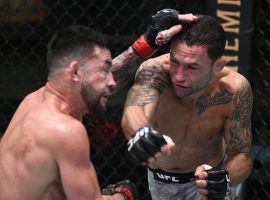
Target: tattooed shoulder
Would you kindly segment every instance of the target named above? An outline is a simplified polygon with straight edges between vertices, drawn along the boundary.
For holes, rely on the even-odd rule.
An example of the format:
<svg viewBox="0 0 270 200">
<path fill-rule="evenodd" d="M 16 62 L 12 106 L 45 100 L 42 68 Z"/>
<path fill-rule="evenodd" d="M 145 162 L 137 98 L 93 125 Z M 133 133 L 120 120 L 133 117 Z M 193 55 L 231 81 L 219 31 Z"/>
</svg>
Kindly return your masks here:
<svg viewBox="0 0 270 200">
<path fill-rule="evenodd" d="M 252 139 L 251 126 L 251 115 L 253 102 L 253 98 L 251 88 L 247 80 L 241 84 L 241 85 L 235 95 L 233 100 L 234 106 L 232 115 L 231 120 L 232 120 L 230 130 L 229 129 L 230 134 L 227 151 L 228 154 L 233 154 L 241 152 L 247 154 L 247 156 L 251 156 L 251 143 Z"/>
<path fill-rule="evenodd" d="M 135 84 L 138 85 L 146 86 L 148 88 L 152 88 L 158 91 L 160 95 L 162 93 L 164 89 L 166 89 L 170 86 L 169 71 L 169 70 L 163 67 L 161 63 L 151 60 L 149 60 L 142 65 L 138 71 L 135 80 Z"/>
<path fill-rule="evenodd" d="M 210 107 L 217 105 L 227 104 L 228 103 L 232 102 L 233 96 L 233 94 L 229 91 L 225 89 L 225 90 L 218 92 L 214 95 L 212 96 L 209 94 L 202 96 L 197 100 L 196 105 L 198 112 L 199 115 L 203 113 L 205 111 Z"/>
<path fill-rule="evenodd" d="M 143 86 L 133 86 L 129 92 L 127 96 L 125 107 L 132 106 L 144 106 L 148 104 L 157 102 L 158 100 L 158 95 L 157 91 L 156 91 L 152 89 L 147 88 Z"/>
<path fill-rule="evenodd" d="M 234 107 L 232 115 L 232 120 L 237 121 L 240 123 L 242 128 L 250 128 L 250 120 L 252 109 L 253 102 L 253 98 L 251 88 L 248 82 L 246 81 L 237 92 L 234 97 Z"/>
</svg>

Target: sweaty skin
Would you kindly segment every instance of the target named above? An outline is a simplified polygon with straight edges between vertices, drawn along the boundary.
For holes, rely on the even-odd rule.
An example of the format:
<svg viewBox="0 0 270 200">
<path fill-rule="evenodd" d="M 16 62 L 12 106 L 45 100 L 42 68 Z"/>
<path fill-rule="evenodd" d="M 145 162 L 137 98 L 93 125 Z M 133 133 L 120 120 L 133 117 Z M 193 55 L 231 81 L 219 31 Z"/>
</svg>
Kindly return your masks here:
<svg viewBox="0 0 270 200">
<path fill-rule="evenodd" d="M 63 189 L 59 183 L 61 175 L 58 172 L 58 164 L 57 156 L 63 154 L 70 154 L 73 156 L 72 148 L 77 148 L 77 143 L 81 143 L 81 152 L 86 152 L 83 148 L 89 148 L 88 140 L 86 132 L 80 122 L 65 113 L 61 111 L 61 107 L 57 105 L 62 101 L 51 93 L 49 84 L 26 97 L 19 107 L 11 121 L 9 126 L 2 139 L 0 149 L 1 161 L 0 179 L 1 177 L 0 190 L 0 199 L 50 199 L 51 195 L 61 199 L 65 198 Z M 83 161 L 83 165 L 87 165 L 92 167 L 90 162 L 78 159 L 78 163 Z M 68 142 L 71 148 L 69 148 L 62 144 Z M 91 170 L 91 178 L 96 178 Z M 99 190 L 96 187 L 92 192 Z M 76 174 L 70 174 L 71 178 Z M 78 138 L 76 131 L 80 134 Z M 54 193 L 48 194 L 49 191 Z M 46 123 L 43 122 L 46 118 Z M 69 136 L 72 133 L 73 137 Z"/>
<path fill-rule="evenodd" d="M 80 71 L 78 63 L 73 60 L 65 70 L 62 79 L 57 77 L 55 82 L 48 82 L 44 87 L 29 95 L 23 100 L 13 117 L 0 143 L 0 200 L 37 200 L 86 199 L 96 200 L 115 199 L 122 200 L 123 194 L 116 194 L 112 196 L 102 196 L 101 194 L 93 164 L 89 161 L 90 155 L 90 147 L 86 130 L 82 123 L 82 116 L 87 113 L 92 111 L 91 105 L 99 104 L 100 107 L 105 107 L 112 92 L 118 91 L 128 82 L 133 78 L 133 73 L 144 60 L 131 47 L 111 61 L 111 55 L 108 49 L 104 49 L 94 48 L 99 51 L 97 61 L 90 64 L 87 68 L 85 77 Z M 191 14 L 178 15 L 179 21 L 192 22 L 196 17 Z M 169 35 L 172 36 L 181 30 L 181 25 L 172 26 L 168 31 Z M 80 89 L 76 83 L 82 81 Z M 114 91 L 109 91 L 113 85 Z"/>
<path fill-rule="evenodd" d="M 90 146 L 87 132 L 82 123 L 82 116 L 92 110 L 88 110 L 88 106 L 82 100 L 78 91 L 65 85 L 69 83 L 69 78 L 73 76 L 79 76 L 80 72 L 72 74 L 71 70 L 67 70 L 63 79 L 56 80 L 59 82 L 47 82 L 45 86 L 27 96 L 21 103 L 13 117 L 0 143 L 0 200 L 35 200 L 88 199 L 99 200 L 113 199 L 123 200 L 123 194 L 116 194 L 112 196 L 102 196 L 98 183 L 95 170 L 90 158 Z M 116 84 L 112 78 L 111 67 L 114 73 L 127 71 L 125 77 L 121 76 L 118 77 L 118 83 L 124 82 L 131 77 L 131 68 L 138 66 L 143 61 L 131 48 L 113 60 L 117 65 L 111 66 L 111 55 L 109 50 L 96 47 L 97 55 L 94 63 L 90 63 L 89 72 L 92 76 L 86 75 L 88 88 L 92 85 L 98 91 L 103 91 L 103 96 L 100 96 L 99 103 L 102 107 L 106 106 L 110 93 L 108 87 Z M 86 96 L 90 101 L 97 96 L 94 97 Z"/>
<path fill-rule="evenodd" d="M 211 65 L 211 61 L 207 55 L 207 48 L 202 46 L 188 46 L 182 43 L 173 46 L 170 54 L 166 54 L 156 58 L 150 59 L 142 64 L 137 72 L 135 83 L 129 92 L 122 122 L 123 129 L 128 139 L 140 127 L 146 125 L 150 125 L 156 130 L 163 134 L 170 136 L 174 142 L 175 146 L 170 155 L 164 155 L 158 159 L 151 167 L 161 169 L 168 172 L 175 172 L 182 173 L 195 171 L 197 167 L 203 164 L 207 164 L 211 166 L 216 166 L 222 162 L 226 154 L 228 157 L 224 165 L 231 177 L 232 184 L 238 183 L 246 178 L 249 174 L 252 166 L 251 151 L 251 123 L 250 118 L 252 106 L 252 94 L 250 86 L 247 80 L 240 74 L 226 67 L 219 67 L 218 60 L 214 68 L 208 67 Z"/>
</svg>

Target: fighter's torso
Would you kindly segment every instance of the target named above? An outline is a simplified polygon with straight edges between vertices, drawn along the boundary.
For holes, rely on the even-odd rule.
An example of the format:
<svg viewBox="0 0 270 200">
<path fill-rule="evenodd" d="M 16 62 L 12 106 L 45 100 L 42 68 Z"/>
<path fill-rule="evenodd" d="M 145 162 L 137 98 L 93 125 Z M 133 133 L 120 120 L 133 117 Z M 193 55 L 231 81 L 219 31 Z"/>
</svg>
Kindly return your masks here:
<svg viewBox="0 0 270 200">
<path fill-rule="evenodd" d="M 181 173 L 194 171 L 196 167 L 202 164 L 208 164 L 214 166 L 218 165 L 223 160 L 225 155 L 224 130 L 225 124 L 231 116 L 233 108 L 233 90 L 228 82 L 230 74 L 226 70 L 218 81 L 213 85 L 212 89 L 208 91 L 195 101 L 193 102 L 184 102 L 178 99 L 175 95 L 172 87 L 165 88 L 161 93 L 155 111 L 150 116 L 150 122 L 153 127 L 161 133 L 170 136 L 175 143 L 176 147 L 170 156 L 166 156 L 159 160 L 157 167 L 170 172 L 177 172 Z M 168 56 L 162 56 L 156 59 L 161 64 L 165 71 L 168 69 L 169 65 Z"/>
<path fill-rule="evenodd" d="M 19 200 L 54 199 L 63 199 L 62 187 L 59 183 L 59 176 L 57 166 L 50 151 L 50 147 L 47 146 L 46 125 L 42 119 L 44 117 L 46 120 L 46 110 L 42 102 L 42 89 L 27 97 L 21 104 L 14 115 L 1 141 L 0 150 L 0 199 L 13 200 L 21 199 Z M 47 123 L 52 123 L 49 119 Z"/>
<path fill-rule="evenodd" d="M 161 133 L 170 136 L 175 143 L 176 147 L 171 156 L 167 156 L 160 160 L 159 164 L 161 168 L 171 171 L 185 172 L 194 171 L 197 166 L 206 163 L 214 166 L 220 163 L 224 156 L 224 149 L 223 138 L 224 130 L 223 128 L 227 118 L 226 112 L 228 106 L 217 106 L 210 108 L 199 115 L 195 106 L 191 105 L 183 105 L 172 99 L 171 94 L 166 93 L 160 97 L 158 106 L 154 114 L 150 120 L 153 127 Z"/>
</svg>

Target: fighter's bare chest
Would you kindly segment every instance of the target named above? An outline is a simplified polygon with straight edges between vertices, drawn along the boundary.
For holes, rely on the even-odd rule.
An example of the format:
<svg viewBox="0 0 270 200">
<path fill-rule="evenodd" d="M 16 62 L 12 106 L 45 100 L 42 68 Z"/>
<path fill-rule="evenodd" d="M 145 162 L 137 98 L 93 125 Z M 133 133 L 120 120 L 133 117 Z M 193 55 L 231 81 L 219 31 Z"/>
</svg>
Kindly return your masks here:
<svg viewBox="0 0 270 200">
<path fill-rule="evenodd" d="M 173 138 L 174 141 L 178 143 L 188 143 L 193 146 L 194 145 L 198 145 L 202 142 L 206 140 L 211 140 L 222 137 L 223 132 L 225 123 L 227 118 L 226 115 L 226 108 L 223 106 L 214 106 L 200 113 L 196 105 L 186 105 L 179 103 L 175 101 L 170 101 L 166 98 L 160 100 L 155 112 L 150 119 L 152 126 L 163 134 L 167 135 Z"/>
</svg>

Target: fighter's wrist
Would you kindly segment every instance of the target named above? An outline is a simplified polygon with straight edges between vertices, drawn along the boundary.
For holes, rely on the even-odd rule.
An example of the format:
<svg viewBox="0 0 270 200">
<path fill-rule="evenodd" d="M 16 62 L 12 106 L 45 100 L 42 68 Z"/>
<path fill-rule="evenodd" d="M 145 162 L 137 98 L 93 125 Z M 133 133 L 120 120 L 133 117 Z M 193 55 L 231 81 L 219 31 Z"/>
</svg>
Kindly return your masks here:
<svg viewBox="0 0 270 200">
<path fill-rule="evenodd" d="M 115 189 L 117 190 L 114 192 L 119 193 L 124 197 L 124 200 L 133 200 L 134 198 L 132 193 L 128 188 L 124 187 L 120 187 Z"/>
<path fill-rule="evenodd" d="M 117 195 L 123 197 L 124 200 L 137 200 L 139 199 L 139 195 L 136 187 L 132 182 L 128 180 L 123 180 L 125 181 L 121 181 L 115 184 L 108 185 L 107 187 L 102 190 L 102 193 L 105 195 Z"/>
<path fill-rule="evenodd" d="M 118 198 L 116 199 L 121 198 L 121 200 L 127 200 L 127 199 L 125 195 L 126 194 L 120 193 L 114 193 L 116 194 L 111 195 Z"/>
<path fill-rule="evenodd" d="M 146 41 L 145 35 L 141 35 L 140 38 L 139 38 L 134 42 L 132 46 L 134 51 L 141 57 L 145 59 L 153 55 L 157 50 L 157 49 L 152 47 L 147 40 Z"/>
</svg>

